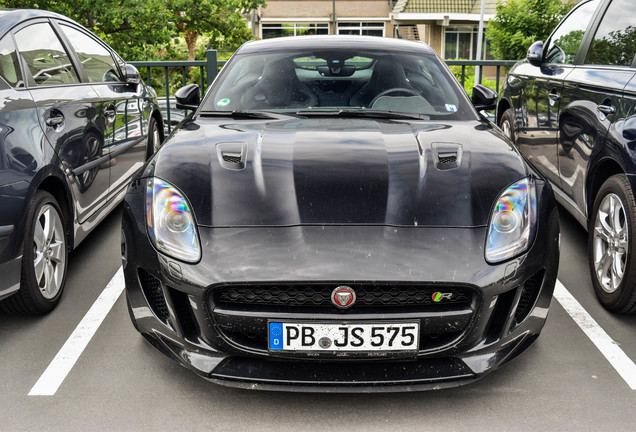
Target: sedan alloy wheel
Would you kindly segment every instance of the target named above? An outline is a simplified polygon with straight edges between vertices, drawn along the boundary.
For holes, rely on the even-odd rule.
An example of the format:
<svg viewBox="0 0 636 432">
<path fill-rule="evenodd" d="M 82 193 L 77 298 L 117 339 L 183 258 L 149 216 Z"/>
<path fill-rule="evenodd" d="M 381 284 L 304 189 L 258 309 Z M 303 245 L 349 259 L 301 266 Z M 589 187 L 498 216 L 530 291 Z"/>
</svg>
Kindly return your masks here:
<svg viewBox="0 0 636 432">
<path fill-rule="evenodd" d="M 41 208 L 36 221 L 33 238 L 34 257 L 33 264 L 37 284 L 44 298 L 51 300 L 58 294 L 61 289 L 65 272 L 66 258 L 64 251 L 66 247 L 60 214 L 52 205 L 46 204 Z"/>
<path fill-rule="evenodd" d="M 27 225 L 25 243 L 23 249 L 21 286 L 19 291 L 1 302 L 0 306 L 3 311 L 14 314 L 43 314 L 51 311 L 58 304 L 64 288 L 67 268 L 68 250 L 64 214 L 56 200 L 51 194 L 45 191 L 37 191 L 29 206 L 26 221 Z"/>
</svg>

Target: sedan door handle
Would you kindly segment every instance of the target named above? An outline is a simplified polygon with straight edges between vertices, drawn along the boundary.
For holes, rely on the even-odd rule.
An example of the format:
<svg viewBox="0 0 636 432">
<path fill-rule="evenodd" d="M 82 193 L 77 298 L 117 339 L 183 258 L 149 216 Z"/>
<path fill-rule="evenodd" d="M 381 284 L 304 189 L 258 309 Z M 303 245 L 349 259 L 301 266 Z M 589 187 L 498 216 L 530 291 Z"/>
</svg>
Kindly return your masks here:
<svg viewBox="0 0 636 432">
<path fill-rule="evenodd" d="M 46 125 L 55 129 L 60 129 L 64 124 L 65 119 L 63 114 L 60 111 L 56 110 L 52 110 L 49 115 L 49 116 L 45 121 Z"/>
<path fill-rule="evenodd" d="M 45 122 L 48 126 L 55 127 L 63 123 L 64 121 L 64 117 L 60 116 L 55 116 L 57 117 L 52 117 L 48 118 Z"/>
</svg>

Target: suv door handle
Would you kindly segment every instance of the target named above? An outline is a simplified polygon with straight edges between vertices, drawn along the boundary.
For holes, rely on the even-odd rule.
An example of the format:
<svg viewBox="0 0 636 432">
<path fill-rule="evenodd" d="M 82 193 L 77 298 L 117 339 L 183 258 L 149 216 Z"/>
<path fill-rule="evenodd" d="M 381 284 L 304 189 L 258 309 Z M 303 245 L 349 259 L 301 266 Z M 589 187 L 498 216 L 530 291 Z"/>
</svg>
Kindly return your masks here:
<svg viewBox="0 0 636 432">
<path fill-rule="evenodd" d="M 610 105 L 600 104 L 601 105 L 597 105 L 597 110 L 602 113 L 606 115 L 614 114 L 616 112 L 616 108 L 614 106 Z"/>
</svg>

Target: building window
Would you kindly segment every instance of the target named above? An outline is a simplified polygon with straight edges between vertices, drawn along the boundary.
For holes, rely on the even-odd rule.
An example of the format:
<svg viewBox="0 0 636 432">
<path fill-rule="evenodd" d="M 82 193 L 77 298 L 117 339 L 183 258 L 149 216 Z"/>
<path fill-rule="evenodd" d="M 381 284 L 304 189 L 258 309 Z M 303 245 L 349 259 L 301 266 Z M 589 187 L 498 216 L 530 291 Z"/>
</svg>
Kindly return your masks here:
<svg viewBox="0 0 636 432">
<path fill-rule="evenodd" d="M 362 35 L 375 36 L 384 37 L 384 22 L 338 22 L 337 24 L 338 34 L 345 35 Z"/>
<path fill-rule="evenodd" d="M 477 48 L 478 34 L 478 27 L 474 26 L 450 26 L 444 28 L 444 52 L 443 57 L 446 59 L 460 59 L 475 60 Z M 490 51 L 490 45 L 484 36 L 482 47 L 482 60 L 489 60 L 494 58 Z M 485 36 L 485 28 L 484 33 Z"/>
<path fill-rule="evenodd" d="M 266 39 L 287 36 L 313 35 L 314 34 L 329 34 L 328 23 L 262 23 L 262 39 Z"/>
</svg>

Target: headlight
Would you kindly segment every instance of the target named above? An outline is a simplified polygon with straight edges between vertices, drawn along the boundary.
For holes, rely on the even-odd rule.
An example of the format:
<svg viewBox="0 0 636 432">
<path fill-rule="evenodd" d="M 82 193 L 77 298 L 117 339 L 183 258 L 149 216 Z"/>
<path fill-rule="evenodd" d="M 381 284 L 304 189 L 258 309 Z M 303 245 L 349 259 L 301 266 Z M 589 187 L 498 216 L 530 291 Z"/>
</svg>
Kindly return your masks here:
<svg viewBox="0 0 636 432">
<path fill-rule="evenodd" d="M 490 220 L 486 245 L 485 258 L 490 263 L 497 263 L 511 258 L 527 250 L 529 246 L 534 230 L 536 218 L 536 193 L 534 181 L 527 178 L 519 181 L 507 188 L 499 198 L 495 206 Z"/>
<path fill-rule="evenodd" d="M 193 214 L 186 199 L 181 192 L 167 182 L 157 178 L 151 178 L 147 180 L 146 201 L 146 208 L 147 224 L 149 236 L 156 248 L 160 251 L 175 258 L 188 262 L 197 262 L 200 258 L 200 249 L 197 231 L 194 220 Z"/>
</svg>

